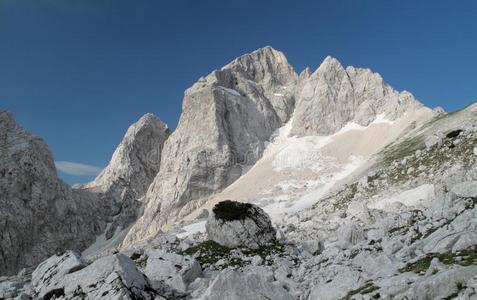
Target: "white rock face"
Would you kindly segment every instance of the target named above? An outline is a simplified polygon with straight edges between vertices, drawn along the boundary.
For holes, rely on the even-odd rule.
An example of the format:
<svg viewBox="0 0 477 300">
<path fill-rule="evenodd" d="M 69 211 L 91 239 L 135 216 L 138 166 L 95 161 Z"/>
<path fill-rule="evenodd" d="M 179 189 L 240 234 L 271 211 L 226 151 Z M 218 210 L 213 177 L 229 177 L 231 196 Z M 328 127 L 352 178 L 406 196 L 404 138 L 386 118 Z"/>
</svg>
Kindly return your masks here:
<svg viewBox="0 0 477 300">
<path fill-rule="evenodd" d="M 472 198 L 477 197 L 477 181 L 469 181 L 465 182 L 462 182 L 457 184 L 452 187 L 451 192 L 452 192 L 459 197 Z"/>
<path fill-rule="evenodd" d="M 238 58 L 221 69 L 214 71 L 206 77 L 201 79 L 185 92 L 183 110 L 177 128 L 164 145 L 160 171 L 151 185 L 146 196 L 147 205 L 143 216 L 132 229 L 125 241 L 126 246 L 136 240 L 151 237 L 165 224 L 192 210 L 199 200 L 213 193 L 221 190 L 236 180 L 242 173 L 243 165 L 252 165 L 261 155 L 265 146 L 272 133 L 289 119 L 294 107 L 294 91 L 297 75 L 282 53 L 270 47 L 266 47 Z"/>
<path fill-rule="evenodd" d="M 441 145 L 445 136 L 442 132 L 436 132 L 435 134 L 428 136 L 425 142 L 426 148 L 428 149 L 436 145 Z"/>
<path fill-rule="evenodd" d="M 124 229 L 137 218 L 137 212 L 139 205 L 138 199 L 144 196 L 149 186 L 160 169 L 160 164 L 163 146 L 170 133 L 169 128 L 159 118 L 152 114 L 146 114 L 135 123 L 129 127 L 123 139 L 116 149 L 109 164 L 97 177 L 94 181 L 86 185 L 85 187 L 96 192 L 100 191 L 115 200 L 114 209 L 120 214 L 115 218 L 106 235 L 108 239 L 116 232 L 117 228 Z"/>
<path fill-rule="evenodd" d="M 75 272 L 66 273 L 61 276 L 55 275 L 32 282 L 35 292 L 35 299 L 49 299 L 54 295 L 58 299 L 73 299 L 76 297 L 83 297 L 87 299 L 137 299 L 137 297 L 145 297 L 139 299 L 150 299 L 145 291 L 148 284 L 143 274 L 138 271 L 133 261 L 123 254 L 117 254 L 101 258 L 84 268 Z M 65 262 L 59 264 L 55 261 L 50 272 L 54 275 L 56 270 L 63 273 Z M 34 272 L 41 273 L 42 269 L 38 269 Z M 47 278 L 47 282 L 42 280 Z"/>
<path fill-rule="evenodd" d="M 64 276 L 77 270 L 84 268 L 86 265 L 78 254 L 72 251 L 68 251 L 60 256 L 55 255 L 42 262 L 35 270 L 32 274 L 32 285 L 35 293 L 39 298 L 43 298 L 46 294 L 57 287 L 57 283 L 62 280 Z"/>
<path fill-rule="evenodd" d="M 145 213 L 128 234 L 123 246 L 129 245 L 136 241 L 153 237 L 156 233 L 192 211 L 205 202 L 210 195 L 221 191 L 239 178 L 248 165 L 253 165 L 260 157 L 273 132 L 294 116 L 290 135 L 323 135 L 335 133 L 351 121 L 366 127 L 378 117 L 391 121 L 422 106 L 409 92 L 396 92 L 382 80 L 380 75 L 365 69 L 349 67 L 344 69 L 336 59 L 328 57 L 313 74 L 307 68 L 298 76 L 282 54 L 268 46 L 236 59 L 229 64 L 201 79 L 185 92 L 182 114 L 177 129 L 165 143 L 160 170 L 147 192 Z"/>
<path fill-rule="evenodd" d="M 114 190 L 114 192 L 119 192 L 126 188 L 134 193 L 134 197 L 138 198 L 143 196 L 151 182 L 159 170 L 163 144 L 170 134 L 169 128 L 156 116 L 152 114 L 146 114 L 135 123 L 129 127 L 123 139 L 116 149 L 108 166 L 97 176 L 95 180 L 87 185 L 87 187 L 98 187 L 105 191 Z"/>
<path fill-rule="evenodd" d="M 336 132 L 349 122 L 353 122 L 363 126 L 369 125 L 377 116 L 383 114 L 387 120 L 395 120 L 409 111 L 423 106 L 408 92 L 397 92 L 384 82 L 381 76 L 368 69 L 349 67 L 345 69 L 337 60 L 331 57 L 327 57 L 317 70 L 306 80 L 297 100 L 296 107 L 294 112 L 293 127 L 291 131 L 291 135 L 305 136 L 310 135 L 328 135 Z"/>
<path fill-rule="evenodd" d="M 460 292 L 459 286 L 465 286 L 469 279 L 477 276 L 477 266 L 468 266 L 470 267 L 465 267 L 447 270 L 433 276 L 427 276 L 416 283 L 410 291 L 405 294 L 410 299 L 422 300 L 429 299 L 443 299 L 453 294 Z M 474 293 L 473 297 L 477 296 Z"/>
<path fill-rule="evenodd" d="M 206 226 L 208 238 L 224 246 L 234 248 L 232 247 L 245 246 L 254 249 L 275 243 L 276 232 L 272 225 L 269 216 L 260 208 L 252 204 L 248 204 L 230 201 L 224 201 L 219 203 L 214 207 L 213 212 L 207 221 Z"/>
<path fill-rule="evenodd" d="M 259 273 L 248 272 L 244 273 L 232 270 L 226 270 L 221 272 L 200 299 L 205 300 L 265 300 L 269 299 L 280 300 L 290 300 L 294 299 L 284 288 L 268 280 Z"/>
<path fill-rule="evenodd" d="M 58 179 L 52 155 L 46 144 L 39 138 L 30 134 L 18 125 L 10 113 L 1 110 L 0 115 L 0 268 L 0 274 L 14 274 L 22 267 L 34 266 L 57 251 L 68 248 L 73 249 L 84 249 L 93 241 L 95 236 L 105 227 L 104 216 L 109 213 L 107 207 L 106 200 L 101 201 L 97 195 L 84 191 L 75 191 Z"/>
<path fill-rule="evenodd" d="M 202 270 L 200 265 L 194 258 L 179 255 L 174 253 L 170 253 L 163 250 L 150 250 L 146 252 L 147 259 L 146 266 L 142 272 L 148 277 L 152 287 L 157 289 L 164 283 L 176 290 L 181 292 L 185 292 L 189 284 L 202 275 Z"/>
<path fill-rule="evenodd" d="M 177 224 L 192 233 L 184 239 L 178 227 L 165 234 L 158 230 L 183 215 L 231 182 L 241 173 L 246 160 L 229 161 L 247 153 L 249 148 L 261 151 L 253 142 L 265 143 L 269 131 L 289 119 L 285 137 L 299 112 L 301 118 L 317 116 L 321 123 L 310 120 L 311 126 L 294 134 L 324 134 L 338 130 L 344 121 L 365 124 L 370 120 L 388 123 L 416 105 L 411 97 L 408 104 L 386 86 L 380 77 L 365 70 L 344 69 L 328 58 L 314 75 L 307 70 L 296 76 L 276 51 L 267 47 L 241 58 L 201 80 L 186 93 L 180 129 L 172 142 L 166 141 L 159 169 L 151 169 L 151 174 L 159 171 L 147 193 L 146 213 L 131 232 L 123 250 L 131 259 L 113 249 L 82 259 L 74 250 L 54 256 L 39 265 L 31 276 L 29 268 L 14 276 L 0 278 L 0 298 L 37 299 L 249 299 L 439 299 L 446 298 L 473 299 L 477 297 L 476 257 L 477 243 L 477 158 L 472 154 L 477 142 L 475 127 L 477 106 L 436 119 L 413 131 L 406 117 L 394 121 L 407 132 L 377 156 L 379 163 L 372 166 L 367 176 L 351 178 L 340 189 L 327 189 L 327 194 L 309 193 L 310 207 L 273 216 L 275 225 L 279 230 L 277 235 L 267 215 L 253 205 L 251 212 L 237 208 L 209 213 L 208 236 L 200 231 L 205 223 Z M 144 158 L 154 143 L 148 143 L 152 138 L 136 141 L 148 121 L 137 127 L 126 150 L 118 152 L 102 176 L 104 182 L 88 189 L 102 192 L 99 196 L 83 191 L 72 191 L 57 180 L 50 154 L 34 138 L 11 125 L 0 127 L 0 192 L 8 192 L 7 199 L 0 193 L 0 250 L 7 249 L 9 264 L 17 252 L 29 259 L 71 244 L 80 245 L 96 230 L 102 232 L 104 224 L 96 219 L 112 221 L 125 199 L 122 191 L 138 192 L 152 176 L 142 177 L 134 171 L 150 165 L 128 159 L 131 152 Z M 439 130 L 454 133 L 425 148 L 425 139 Z M 290 181 L 294 175 L 283 169 L 279 174 L 298 192 L 308 185 Z M 308 94 L 314 104 L 304 110 L 303 103 L 292 104 L 296 94 Z M 31 222 L 34 228 L 48 228 L 40 232 L 39 247 L 30 251 L 28 241 L 39 232 L 28 227 Z M 25 184 L 34 187 L 38 194 L 22 192 Z M 246 246 L 230 249 L 208 242 L 208 237 L 229 247 Z M 276 197 L 271 205 L 287 203 L 288 199 Z M 45 225 L 48 214 L 53 214 L 52 228 Z M 10 241 L 11 236 L 19 237 L 20 247 Z M 125 172 L 114 173 L 122 168 L 123 157 L 127 162 Z M 256 248 L 268 241 L 274 243 L 273 247 Z M 64 189 L 66 196 L 57 197 L 57 189 Z M 127 185 L 119 179 L 130 175 Z M 109 196 L 117 198 L 117 204 L 107 200 Z M 58 200 L 43 201 L 44 195 Z M 355 144 L 345 139 L 344 147 Z M 257 176 L 258 180 L 267 180 L 267 176 Z M 339 139 L 338 135 L 320 138 Z M 17 221 L 14 215 L 29 222 Z M 319 162 L 322 157 L 309 157 Z M 136 242 L 151 236 L 151 240 Z M 5 210 L 8 222 L 3 221 Z"/>
</svg>

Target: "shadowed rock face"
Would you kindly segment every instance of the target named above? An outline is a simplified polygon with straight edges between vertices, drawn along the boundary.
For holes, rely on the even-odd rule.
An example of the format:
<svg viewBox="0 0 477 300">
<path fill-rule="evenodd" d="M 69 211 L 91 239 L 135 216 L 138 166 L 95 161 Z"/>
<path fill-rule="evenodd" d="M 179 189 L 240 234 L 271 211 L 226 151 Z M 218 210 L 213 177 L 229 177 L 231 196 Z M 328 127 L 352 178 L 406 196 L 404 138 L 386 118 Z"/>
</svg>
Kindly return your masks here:
<svg viewBox="0 0 477 300">
<path fill-rule="evenodd" d="M 169 127 L 156 116 L 152 114 L 146 114 L 135 123 L 129 127 L 123 139 L 116 149 L 108 166 L 99 174 L 95 180 L 85 186 L 87 189 L 103 193 L 115 200 L 113 207 L 117 214 L 106 235 L 108 239 L 116 232 L 118 228 L 123 229 L 133 222 L 137 219 L 137 213 L 140 206 L 138 199 L 144 196 L 149 186 L 159 170 L 163 146 L 170 133 Z"/>
<path fill-rule="evenodd" d="M 41 139 L 30 134 L 18 125 L 10 113 L 2 111 L 0 115 L 0 274 L 13 274 L 23 267 L 35 265 L 58 250 L 67 248 L 74 249 L 84 249 L 94 240 L 94 236 L 100 232 L 105 226 L 101 216 L 106 213 L 96 195 L 82 191 L 74 191 L 67 185 L 57 178 L 56 171 L 51 153 L 46 145 Z"/>
</svg>

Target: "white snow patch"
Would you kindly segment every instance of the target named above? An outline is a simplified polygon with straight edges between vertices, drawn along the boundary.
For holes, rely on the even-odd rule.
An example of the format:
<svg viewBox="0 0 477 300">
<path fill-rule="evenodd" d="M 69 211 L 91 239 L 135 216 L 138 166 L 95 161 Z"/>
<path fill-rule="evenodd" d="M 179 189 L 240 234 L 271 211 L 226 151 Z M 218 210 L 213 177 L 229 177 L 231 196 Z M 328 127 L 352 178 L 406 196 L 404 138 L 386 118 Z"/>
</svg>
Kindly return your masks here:
<svg viewBox="0 0 477 300">
<path fill-rule="evenodd" d="M 348 122 L 347 124 L 336 133 L 333 135 L 341 134 L 349 131 L 356 130 L 364 131 L 367 127 L 363 126 L 353 122 Z"/>
<path fill-rule="evenodd" d="M 378 209 L 386 211 L 392 211 L 393 207 L 392 204 L 398 202 L 403 204 L 407 206 L 424 207 L 430 206 L 430 203 L 435 196 L 435 189 L 433 184 L 424 184 L 413 189 L 407 190 L 389 198 L 382 198 L 378 200 L 368 204 L 368 207 L 374 209 Z"/>
<path fill-rule="evenodd" d="M 241 94 L 237 91 L 233 89 L 228 88 L 221 86 L 218 87 L 218 88 L 224 91 L 229 93 L 230 94 L 241 97 Z"/>
<path fill-rule="evenodd" d="M 121 231 L 121 230 L 120 226 L 117 227 L 115 232 L 113 236 L 108 240 L 105 235 L 105 234 L 109 229 L 112 224 L 113 223 L 108 223 L 106 228 L 103 233 L 97 236 L 95 242 L 82 252 L 82 256 L 87 256 L 91 255 L 96 254 L 105 249 L 110 249 L 114 247 L 124 236 L 124 234 L 128 231 Z"/>
<path fill-rule="evenodd" d="M 323 161 L 319 149 L 331 141 L 330 137 L 313 136 L 303 137 L 289 136 L 292 126 L 292 119 L 287 124 L 277 130 L 272 136 L 271 141 L 267 146 L 262 157 L 273 157 L 272 166 L 278 171 L 289 168 L 309 168 L 317 171 L 321 169 Z"/>
<path fill-rule="evenodd" d="M 371 124 L 378 124 L 383 123 L 392 124 L 395 122 L 387 119 L 386 120 L 386 116 L 383 112 L 382 114 L 378 114 L 375 119 Z"/>
<path fill-rule="evenodd" d="M 200 232 L 200 233 L 204 233 L 206 231 L 205 227 L 206 221 L 202 221 L 200 222 L 191 224 L 183 227 L 182 229 L 183 231 L 175 235 L 179 238 L 183 238 L 190 235 Z"/>
<path fill-rule="evenodd" d="M 264 208 L 265 211 L 272 216 L 280 215 L 286 213 L 294 213 L 301 211 L 310 207 L 317 202 L 336 185 L 337 182 L 347 177 L 364 164 L 367 161 L 357 156 L 351 156 L 348 163 L 340 167 L 340 171 L 332 173 L 328 173 L 328 176 L 323 176 L 323 185 L 299 198 L 298 200 L 290 202 L 274 203 Z"/>
<path fill-rule="evenodd" d="M 284 96 L 284 94 L 280 93 L 274 93 L 275 96 Z"/>
</svg>

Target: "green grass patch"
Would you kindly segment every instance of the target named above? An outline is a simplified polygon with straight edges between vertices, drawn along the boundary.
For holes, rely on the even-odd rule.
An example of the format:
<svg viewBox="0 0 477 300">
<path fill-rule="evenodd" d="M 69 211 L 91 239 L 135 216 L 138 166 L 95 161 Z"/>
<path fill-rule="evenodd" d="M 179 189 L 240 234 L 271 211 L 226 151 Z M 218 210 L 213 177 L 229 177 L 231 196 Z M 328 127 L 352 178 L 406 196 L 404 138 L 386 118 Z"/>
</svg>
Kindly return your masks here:
<svg viewBox="0 0 477 300">
<path fill-rule="evenodd" d="M 413 272 L 419 274 L 424 273 L 428 270 L 432 260 L 437 257 L 441 263 L 448 265 L 457 265 L 464 266 L 477 265 L 477 246 L 473 246 L 473 247 L 454 253 L 450 251 L 443 253 L 430 253 L 415 262 L 409 264 L 398 270 L 402 273 L 409 272 Z"/>
<path fill-rule="evenodd" d="M 180 253 L 180 254 L 193 256 L 198 260 L 201 265 L 215 265 L 219 260 L 223 259 L 227 262 L 221 267 L 224 268 L 231 266 L 244 266 L 250 263 L 248 261 L 244 261 L 239 258 L 232 256 L 233 250 L 239 250 L 246 256 L 253 257 L 251 256 L 259 255 L 265 260 L 267 256 L 274 254 L 280 255 L 285 252 L 284 246 L 278 243 L 267 246 L 262 246 L 257 249 L 253 249 L 246 247 L 231 248 L 223 246 L 211 240 L 207 240 L 197 245 L 191 247 Z"/>
<path fill-rule="evenodd" d="M 352 299 L 352 296 L 360 294 L 362 294 L 362 295 L 371 293 L 379 289 L 377 286 L 375 286 L 373 282 L 368 282 L 363 286 L 357 289 L 348 292 L 346 296 L 341 299 L 344 300 L 348 300 Z M 376 296 L 379 297 L 379 296 L 380 295 Z"/>
<path fill-rule="evenodd" d="M 422 149 L 424 145 L 422 136 L 416 136 L 414 137 L 410 137 L 399 143 L 388 146 L 383 150 L 382 155 L 382 161 L 385 165 L 389 165 L 394 161 L 403 159 L 403 158 L 412 154 L 418 149 Z"/>
<path fill-rule="evenodd" d="M 217 219 L 220 219 L 226 221 L 242 220 L 249 216 L 252 208 L 252 204 L 248 203 L 244 203 L 228 200 L 220 202 L 214 206 L 213 211 Z"/>
</svg>

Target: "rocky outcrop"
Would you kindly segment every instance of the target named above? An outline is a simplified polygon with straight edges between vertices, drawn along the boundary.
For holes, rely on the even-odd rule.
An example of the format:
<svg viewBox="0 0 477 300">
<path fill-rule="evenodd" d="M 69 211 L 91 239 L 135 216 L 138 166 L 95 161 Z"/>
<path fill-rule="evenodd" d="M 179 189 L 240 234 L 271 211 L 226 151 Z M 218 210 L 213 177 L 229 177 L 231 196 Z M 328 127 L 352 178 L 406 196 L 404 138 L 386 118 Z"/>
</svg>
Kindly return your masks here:
<svg viewBox="0 0 477 300">
<path fill-rule="evenodd" d="M 350 67 L 344 68 L 336 58 L 327 57 L 320 66 L 304 83 L 298 97 L 293 119 L 293 127 L 291 131 L 291 135 L 305 136 L 310 135 L 328 135 L 336 132 L 349 122 L 353 122 L 365 126 L 369 125 L 378 115 L 382 115 L 389 120 L 395 120 L 409 111 L 423 106 L 408 92 L 398 92 L 384 82 L 382 77 L 368 69 Z"/>
<path fill-rule="evenodd" d="M 269 299 L 284 300 L 290 300 L 294 299 L 284 288 L 270 281 L 270 277 L 263 276 L 263 273 L 257 272 L 241 272 L 233 270 L 224 270 L 215 279 L 205 293 L 200 299 L 206 300 L 265 300 Z"/>
<path fill-rule="evenodd" d="M 160 230 L 166 228 L 176 220 L 188 214 L 206 201 L 208 197 L 222 190 L 240 177 L 245 165 L 253 165 L 260 157 L 273 132 L 290 120 L 293 114 L 291 135 L 328 135 L 338 131 L 350 121 L 365 126 L 379 117 L 391 121 L 403 116 L 406 112 L 423 107 L 410 93 L 396 91 L 386 84 L 380 75 L 368 69 L 349 67 L 345 69 L 335 58 L 327 57 L 318 69 L 312 74 L 308 68 L 297 75 L 282 53 L 270 47 L 265 47 L 236 59 L 222 68 L 202 78 L 185 92 L 182 114 L 177 129 L 165 143 L 159 172 L 147 192 L 145 213 L 129 232 L 123 245 L 129 245 L 135 241 L 153 237 Z"/>
<path fill-rule="evenodd" d="M 272 225 L 269 217 L 262 209 L 255 205 L 248 203 L 242 203 L 228 200 L 219 203 L 213 208 L 213 212 L 207 221 L 206 226 L 207 233 L 210 239 L 224 246 L 234 248 L 234 247 L 243 246 L 255 249 L 261 246 L 268 246 L 276 242 L 276 232 Z"/>
<path fill-rule="evenodd" d="M 213 241 L 204 233 L 196 232 L 183 239 L 172 235 L 178 232 L 160 233 L 150 241 L 137 243 L 119 253 L 115 250 L 94 257 L 82 258 L 73 252 L 57 254 L 38 266 L 29 280 L 28 272 L 22 271 L 18 276 L 0 277 L 0 297 L 44 298 L 71 299 L 307 299 L 474 299 L 477 295 L 477 208 L 475 184 L 477 180 L 477 158 L 472 153 L 477 144 L 477 129 L 464 129 L 442 126 L 457 115 L 453 114 L 432 122 L 423 128 L 429 133 L 436 132 L 434 127 L 442 129 L 446 134 L 441 143 L 426 149 L 425 138 L 428 134 L 421 130 L 414 131 L 392 145 L 392 156 L 386 151 L 377 155 L 385 157 L 364 177 L 353 179 L 340 189 L 331 192 L 308 209 L 275 217 L 274 223 L 279 229 L 280 242 L 267 247 L 252 248 L 239 246 L 235 248 L 224 247 Z M 227 224 L 250 217 L 250 205 L 228 204 L 225 209 L 211 210 L 210 216 Z M 468 122 L 475 123 L 474 113 Z M 34 293 L 30 293 L 30 281 Z"/>
<path fill-rule="evenodd" d="M 71 269 L 69 263 L 66 269 L 64 265 L 71 259 L 71 254 L 67 253 L 68 257 L 55 257 L 44 262 L 50 267 L 46 270 L 40 269 L 35 270 L 33 277 L 32 284 L 35 299 L 78 299 L 157 299 L 153 296 L 160 296 L 157 292 L 149 288 L 147 280 L 142 273 L 138 271 L 133 261 L 125 255 L 121 253 L 101 258 L 81 269 Z M 41 276 L 46 272 L 52 276 Z M 34 275 L 38 272 L 39 278 Z M 38 268 L 42 268 L 41 264 Z"/>
<path fill-rule="evenodd" d="M 185 292 L 187 289 L 189 284 L 202 275 L 202 270 L 200 264 L 193 258 L 180 255 L 162 250 L 148 250 L 145 254 L 147 258 L 146 265 L 143 270 L 143 273 L 148 277 L 152 287 L 155 288 L 160 288 L 156 285 L 162 285 L 163 283 L 180 292 Z"/>
<path fill-rule="evenodd" d="M 147 203 L 143 217 L 138 221 L 129 233 L 125 243 L 129 244 L 136 240 L 152 237 L 162 226 L 175 220 L 178 216 L 186 214 L 199 205 L 198 201 L 202 200 L 211 194 L 220 191 L 241 176 L 243 165 L 253 165 L 261 155 L 272 133 L 289 119 L 294 107 L 294 91 L 297 75 L 282 53 L 268 46 L 236 59 L 229 64 L 201 79 L 185 92 L 181 117 L 177 128 L 164 145 L 160 170 L 146 195 Z"/>
<path fill-rule="evenodd" d="M 60 255 L 55 255 L 49 258 L 40 264 L 37 267 L 32 274 L 32 284 L 35 295 L 39 298 L 42 298 L 53 290 L 57 290 L 59 286 L 58 282 L 62 280 L 64 276 L 85 267 L 86 263 L 82 259 L 80 255 L 72 251 L 67 251 Z"/>
<path fill-rule="evenodd" d="M 109 198 L 114 199 L 113 208 L 115 216 L 114 220 L 106 233 L 106 238 L 110 238 L 118 229 L 123 229 L 136 220 L 138 209 L 140 205 L 139 199 L 144 196 L 149 186 L 158 172 L 160 167 L 162 151 L 164 143 L 170 134 L 169 128 L 159 118 L 152 114 L 146 114 L 135 123 L 129 127 L 123 139 L 116 149 L 108 166 L 97 176 L 95 180 L 85 186 L 87 189 L 105 194 Z"/>
<path fill-rule="evenodd" d="M 39 138 L 25 131 L 14 119 L 10 113 L 3 111 L 0 114 L 0 269 L 0 274 L 14 274 L 22 267 L 33 266 L 57 251 L 67 248 L 76 249 L 84 249 L 94 240 L 94 236 L 105 228 L 104 217 L 108 210 L 103 208 L 104 204 L 96 195 L 85 191 L 75 191 L 58 179 L 52 155 L 46 144 Z"/>
</svg>

